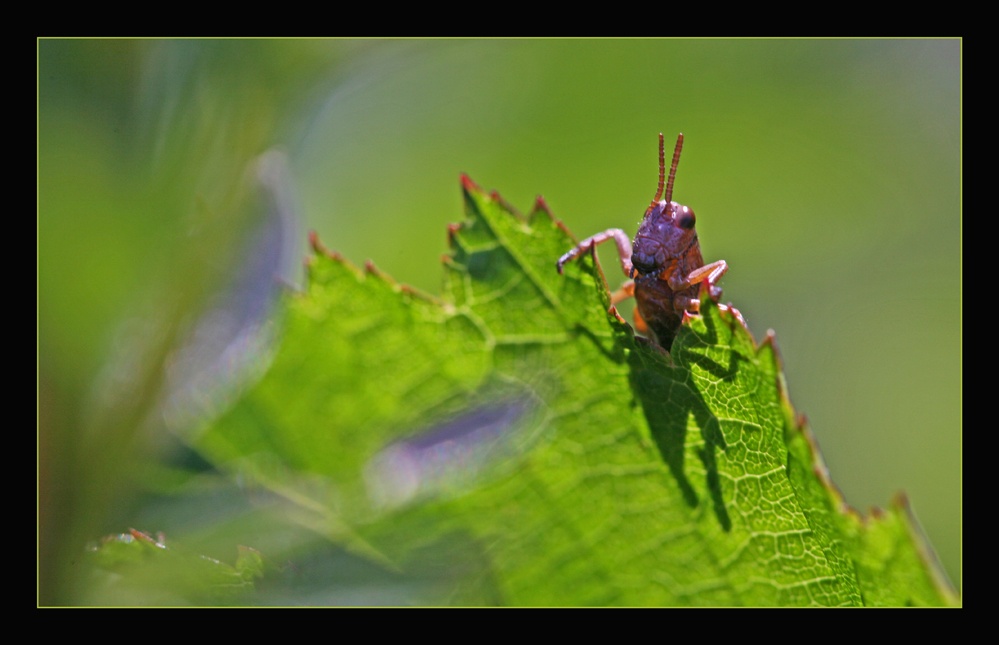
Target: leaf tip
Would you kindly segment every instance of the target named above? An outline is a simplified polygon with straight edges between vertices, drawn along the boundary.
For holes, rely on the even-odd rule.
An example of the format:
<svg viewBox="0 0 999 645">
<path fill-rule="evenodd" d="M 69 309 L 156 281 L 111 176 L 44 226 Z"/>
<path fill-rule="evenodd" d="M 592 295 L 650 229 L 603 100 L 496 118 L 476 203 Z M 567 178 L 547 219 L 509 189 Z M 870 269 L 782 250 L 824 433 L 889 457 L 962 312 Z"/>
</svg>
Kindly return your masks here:
<svg viewBox="0 0 999 645">
<path fill-rule="evenodd" d="M 780 394 L 789 410 L 794 414 L 791 431 L 799 433 L 805 441 L 808 448 L 811 469 L 813 474 L 828 494 L 832 504 L 841 515 L 854 517 L 859 520 L 863 519 L 863 515 L 847 502 L 842 492 L 832 479 L 831 475 L 822 455 L 816 436 L 811 430 L 806 414 L 794 412 L 787 397 L 786 389 L 781 378 L 778 385 Z"/>
<path fill-rule="evenodd" d="M 532 211 L 532 215 L 538 212 L 542 212 L 546 213 L 550 218 L 552 215 L 550 208 L 545 199 L 542 195 L 537 195 L 535 199 L 534 205 Z"/>
<path fill-rule="evenodd" d="M 364 270 L 366 274 L 379 278 L 388 282 L 394 282 L 390 276 L 379 270 L 372 260 L 369 259 L 364 262 Z"/>
<path fill-rule="evenodd" d="M 907 494 L 903 491 L 897 491 L 888 505 L 899 513 L 916 549 L 917 554 L 924 564 L 934 586 L 949 606 L 960 606 L 961 602 L 959 593 L 948 575 L 930 541 L 911 507 Z"/>
<path fill-rule="evenodd" d="M 321 241 L 318 234 L 315 230 L 310 230 L 308 236 L 308 241 L 310 246 L 315 254 L 327 257 L 339 262 L 346 262 L 344 256 L 338 252 L 328 249 Z"/>
<path fill-rule="evenodd" d="M 549 206 L 543 196 L 539 194 L 536 197 L 533 205 L 528 215 L 527 221 L 533 223 L 538 216 L 542 214 L 551 222 L 555 223 L 563 232 L 568 233 L 564 226 L 553 214 Z"/>
<path fill-rule="evenodd" d="M 326 247 L 322 244 L 317 231 L 313 229 L 308 232 L 308 241 L 310 246 L 315 253 L 322 255 L 330 255 L 330 253 Z"/>
<path fill-rule="evenodd" d="M 492 190 L 489 194 L 489 199 L 499 205 L 502 210 L 511 215 L 521 222 L 526 222 L 527 220 L 522 213 L 515 208 L 511 203 L 505 200 L 497 190 Z"/>
<path fill-rule="evenodd" d="M 379 268 L 370 259 L 365 261 L 364 266 L 364 275 L 388 285 L 391 289 L 406 296 L 433 303 L 440 304 L 440 301 L 434 296 L 424 292 L 415 287 L 404 283 L 400 283 L 390 275 Z"/>
<path fill-rule="evenodd" d="M 460 179 L 463 190 L 467 192 L 483 193 L 483 190 L 465 173 L 460 173 Z"/>
</svg>

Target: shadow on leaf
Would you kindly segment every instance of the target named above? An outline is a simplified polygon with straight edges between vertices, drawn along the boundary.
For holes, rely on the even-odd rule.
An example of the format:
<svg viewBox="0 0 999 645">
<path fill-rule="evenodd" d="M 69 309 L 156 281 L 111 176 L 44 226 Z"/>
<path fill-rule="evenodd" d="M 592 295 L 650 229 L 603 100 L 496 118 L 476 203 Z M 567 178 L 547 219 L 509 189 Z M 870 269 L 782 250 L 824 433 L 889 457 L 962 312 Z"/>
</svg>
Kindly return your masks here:
<svg viewBox="0 0 999 645">
<path fill-rule="evenodd" d="M 674 355 L 672 365 L 669 356 L 644 339 L 636 339 L 636 346 L 629 356 L 631 386 L 647 420 L 651 435 L 664 461 L 675 478 L 685 502 L 692 507 L 697 507 L 700 497 L 685 470 L 684 461 L 688 420 L 692 417 L 700 432 L 703 443 L 695 452 L 704 466 L 706 491 L 720 525 L 727 532 L 731 530 L 731 521 L 723 497 L 716 456 L 718 450 L 725 451 L 727 447 L 718 419 L 709 409 L 691 371 L 691 366 L 695 365 L 720 379 L 729 380 L 735 378 L 740 357 L 733 351 L 728 365 L 722 365 L 696 350 L 714 344 L 716 335 L 712 329 L 701 339 L 685 328 L 674 344 Z"/>
</svg>

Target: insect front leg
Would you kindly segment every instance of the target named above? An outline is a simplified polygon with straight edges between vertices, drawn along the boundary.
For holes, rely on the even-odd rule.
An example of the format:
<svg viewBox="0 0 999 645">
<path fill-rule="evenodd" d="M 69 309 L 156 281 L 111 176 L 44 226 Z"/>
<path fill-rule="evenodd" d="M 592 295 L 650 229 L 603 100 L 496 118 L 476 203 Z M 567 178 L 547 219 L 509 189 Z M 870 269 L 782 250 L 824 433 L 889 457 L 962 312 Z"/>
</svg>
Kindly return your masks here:
<svg viewBox="0 0 999 645">
<path fill-rule="evenodd" d="M 563 268 L 565 264 L 599 244 L 612 239 L 615 241 L 620 260 L 622 270 L 630 279 L 633 268 L 631 260 L 632 252 L 631 240 L 622 229 L 613 228 L 586 238 L 565 254 L 558 260 L 556 266 L 559 273 L 563 273 Z"/>
</svg>

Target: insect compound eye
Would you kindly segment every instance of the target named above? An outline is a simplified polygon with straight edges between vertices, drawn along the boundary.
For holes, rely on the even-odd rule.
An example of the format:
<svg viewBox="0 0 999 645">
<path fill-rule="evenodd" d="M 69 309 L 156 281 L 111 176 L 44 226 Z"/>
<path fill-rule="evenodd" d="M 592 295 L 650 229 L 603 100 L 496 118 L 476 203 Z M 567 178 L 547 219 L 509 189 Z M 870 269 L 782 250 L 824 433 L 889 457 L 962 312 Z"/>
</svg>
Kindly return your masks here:
<svg viewBox="0 0 999 645">
<path fill-rule="evenodd" d="M 693 210 L 686 206 L 681 206 L 676 215 L 676 222 L 678 226 L 686 230 L 694 229 L 696 219 Z"/>
</svg>

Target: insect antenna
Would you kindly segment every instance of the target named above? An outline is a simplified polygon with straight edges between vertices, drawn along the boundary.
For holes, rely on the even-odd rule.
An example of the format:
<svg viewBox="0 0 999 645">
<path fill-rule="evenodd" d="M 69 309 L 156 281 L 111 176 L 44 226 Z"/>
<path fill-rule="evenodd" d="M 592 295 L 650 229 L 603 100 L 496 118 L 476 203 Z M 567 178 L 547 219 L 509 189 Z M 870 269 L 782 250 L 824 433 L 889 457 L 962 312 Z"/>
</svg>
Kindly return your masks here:
<svg viewBox="0 0 999 645">
<path fill-rule="evenodd" d="M 679 133 L 674 152 L 670 169 L 668 180 L 666 184 L 666 191 L 664 199 L 667 203 L 671 201 L 675 176 L 681 151 L 683 144 L 683 134 Z M 660 135 L 660 174 L 662 177 L 664 162 L 662 136 Z M 663 180 L 660 179 L 660 186 Z"/>
<path fill-rule="evenodd" d="M 652 202 L 654 206 L 660 199 L 663 193 L 665 178 L 665 164 L 664 141 L 663 135 L 660 131 L 659 136 L 659 179 L 657 191 Z"/>
</svg>

